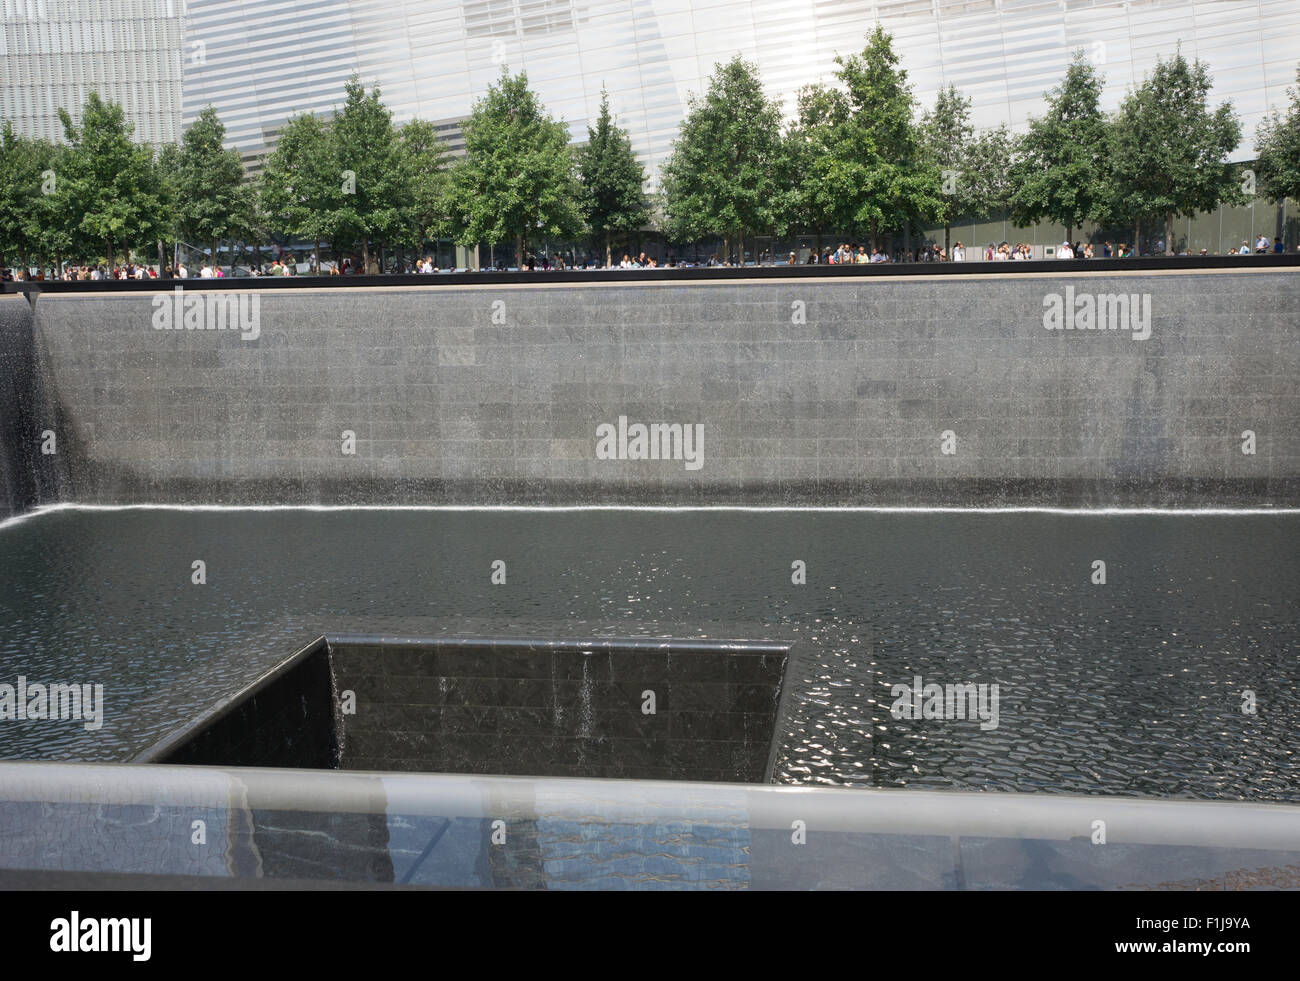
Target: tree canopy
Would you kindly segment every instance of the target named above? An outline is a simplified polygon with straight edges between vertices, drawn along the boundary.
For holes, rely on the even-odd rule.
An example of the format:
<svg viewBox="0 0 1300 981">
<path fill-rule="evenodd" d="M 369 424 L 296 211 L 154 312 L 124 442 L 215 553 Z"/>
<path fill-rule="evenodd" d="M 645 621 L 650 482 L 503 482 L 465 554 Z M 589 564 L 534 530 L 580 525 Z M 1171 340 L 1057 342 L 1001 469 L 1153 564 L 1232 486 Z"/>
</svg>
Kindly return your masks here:
<svg viewBox="0 0 1300 981">
<path fill-rule="evenodd" d="M 1012 196 L 1012 215 L 1017 222 L 1032 223 L 1045 218 L 1067 227 L 1067 237 L 1073 239 L 1073 230 L 1087 221 L 1103 217 L 1112 203 L 1109 157 L 1110 151 L 1108 123 L 1099 106 L 1102 78 L 1080 51 L 1076 53 L 1061 84 L 1047 94 L 1048 110 L 1042 118 L 1031 118 L 1028 131 L 1019 141 L 1011 174 L 1015 190 Z"/>
<path fill-rule="evenodd" d="M 371 268 L 370 243 L 377 239 L 400 231 L 402 224 L 401 206 L 406 189 L 403 185 L 398 142 L 391 111 L 382 103 L 378 86 L 367 94 L 357 75 L 353 75 L 345 85 L 346 99 L 328 129 L 341 194 L 332 197 L 333 206 L 324 223 L 335 243 L 361 243 L 364 268 Z"/>
<path fill-rule="evenodd" d="M 878 245 L 882 230 L 902 227 L 907 221 L 938 218 L 944 212 L 939 169 L 924 153 L 921 135 L 914 119 L 915 102 L 906 72 L 894 50 L 891 36 L 877 23 L 862 53 L 836 58 L 836 76 L 842 87 L 835 100 L 828 152 L 815 161 L 816 176 L 828 184 L 839 228 L 868 231 L 873 246 Z"/>
<path fill-rule="evenodd" d="M 101 244 L 108 263 L 113 263 L 118 250 L 147 243 L 164 234 L 170 218 L 164 206 L 165 197 L 151 149 L 131 141 L 132 130 L 120 105 L 104 101 L 92 90 L 83 109 L 80 124 L 75 124 L 67 110 L 59 110 L 68 147 L 54 156 L 54 189 L 46 197 L 48 215 L 57 217 L 67 233 L 66 247 L 90 255 Z"/>
<path fill-rule="evenodd" d="M 303 114 L 291 118 L 281 130 L 276 147 L 265 162 L 259 178 L 261 209 L 271 224 L 290 234 L 315 242 L 333 239 L 332 219 L 342 195 L 342 178 L 326 123 L 313 114 Z"/>
<path fill-rule="evenodd" d="M 650 221 L 650 212 L 644 189 L 646 178 L 645 170 L 636 159 L 628 133 L 614 124 L 606 91 L 602 88 L 600 111 L 595 128 L 588 126 L 588 141 L 578 154 L 578 167 L 582 190 L 581 206 L 583 218 L 591 232 L 603 235 L 606 266 L 611 262 L 610 243 L 612 232 L 632 232 Z"/>
<path fill-rule="evenodd" d="M 1174 253 L 1174 218 L 1214 209 L 1221 201 L 1238 198 L 1236 168 L 1225 160 L 1240 142 L 1241 127 L 1229 102 L 1211 111 L 1208 100 L 1211 83 L 1207 66 L 1198 60 L 1190 65 L 1180 51 L 1168 61 L 1161 59 L 1140 86 L 1128 94 L 1113 122 L 1110 158 L 1116 216 L 1126 216 L 1136 221 L 1159 218 L 1164 228 L 1165 252 Z"/>
<path fill-rule="evenodd" d="M 1297 87 L 1288 89 L 1289 105 L 1284 113 L 1276 109 L 1258 125 L 1256 140 L 1258 159 L 1256 166 L 1259 190 L 1278 200 L 1289 198 L 1300 201 L 1300 68 L 1297 68 Z"/>
<path fill-rule="evenodd" d="M 243 166 L 237 150 L 223 148 L 225 129 L 212 105 L 203 109 L 184 134 L 174 157 L 175 170 L 170 175 L 176 229 L 181 238 L 211 246 L 211 265 L 218 264 L 217 245 L 220 240 L 245 231 L 248 225 L 249 191 L 244 184 Z"/>
<path fill-rule="evenodd" d="M 781 217 L 781 198 L 778 173 L 783 153 L 780 108 L 764 94 L 756 66 L 738 56 L 716 67 L 704 95 L 692 95 L 671 154 L 661 170 L 667 229 L 671 237 L 684 241 L 709 235 L 737 236 L 742 263 L 744 234 L 773 228 Z"/>
<path fill-rule="evenodd" d="M 460 223 L 459 241 L 466 246 L 482 242 L 494 244 L 513 239 L 520 266 L 526 261 L 525 244 L 531 235 L 572 236 L 580 230 L 579 196 L 567 125 L 545 113 L 538 96 L 529 88 L 526 74 L 510 75 L 505 66 L 498 81 L 474 107 L 463 128 L 467 156 L 452 172 Z"/>
<path fill-rule="evenodd" d="M 400 162 L 401 183 L 404 193 L 401 197 L 403 241 L 419 250 L 427 238 L 450 236 L 454 233 L 452 188 L 447 151 L 433 124 L 415 118 L 404 125 L 398 133 L 398 154 Z"/>
</svg>

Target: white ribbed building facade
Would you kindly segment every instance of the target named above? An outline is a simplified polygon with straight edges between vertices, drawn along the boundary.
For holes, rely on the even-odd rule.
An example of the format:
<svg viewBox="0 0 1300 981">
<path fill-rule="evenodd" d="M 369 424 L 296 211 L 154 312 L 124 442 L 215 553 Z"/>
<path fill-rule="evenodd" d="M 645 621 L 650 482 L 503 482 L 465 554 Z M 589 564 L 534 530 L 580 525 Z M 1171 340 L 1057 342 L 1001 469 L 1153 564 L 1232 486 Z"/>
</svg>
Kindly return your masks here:
<svg viewBox="0 0 1300 981">
<path fill-rule="evenodd" d="M 525 70 L 550 111 L 568 121 L 575 141 L 583 139 L 604 85 L 639 154 L 653 174 L 668 152 L 692 92 L 702 92 L 715 65 L 739 53 L 758 64 L 769 92 L 791 111 L 798 86 L 832 77 L 835 54 L 858 51 L 877 19 L 891 32 L 922 107 L 931 104 L 938 89 L 952 82 L 971 98 L 977 127 L 1006 123 L 1019 132 L 1043 107 L 1043 93 L 1059 81 L 1074 50 L 1082 48 L 1106 76 L 1103 108 L 1116 109 L 1126 90 L 1177 49 L 1208 62 L 1215 80 L 1214 100 L 1232 99 L 1245 127 L 1237 159 L 1252 158 L 1255 126 L 1270 108 L 1283 106 L 1300 58 L 1300 0 L 190 0 L 182 10 L 180 0 L 0 0 L 5 22 L 0 35 L 0 113 L 24 132 L 55 136 L 57 105 L 78 106 L 91 86 L 124 104 L 142 139 L 162 143 L 211 102 L 227 126 L 230 140 L 251 162 L 268 150 L 287 117 L 302 111 L 329 113 L 342 102 L 344 80 L 356 70 L 367 85 L 378 84 L 400 123 L 415 116 L 446 125 L 449 136 L 504 66 Z"/>
<path fill-rule="evenodd" d="M 64 136 L 57 109 L 66 108 L 76 121 L 91 90 L 123 106 L 138 141 L 160 146 L 179 139 L 182 107 L 183 6 L 180 0 L 0 0 L 0 119 L 10 120 L 21 134 L 55 140 Z"/>
<path fill-rule="evenodd" d="M 1103 107 L 1115 109 L 1128 88 L 1177 47 L 1210 63 L 1217 99 L 1231 98 L 1245 125 L 1239 160 L 1252 157 L 1255 125 L 1271 106 L 1283 106 L 1300 58 L 1300 0 L 711 0 L 190 0 L 186 41 L 202 40 L 207 59 L 185 61 L 185 121 L 210 102 L 217 106 L 234 139 L 247 155 L 258 152 L 293 111 L 329 111 L 341 101 L 343 80 L 356 69 L 368 85 L 376 82 L 400 122 L 415 116 L 439 123 L 462 119 L 505 65 L 524 70 L 550 110 L 568 121 L 575 140 L 585 139 L 585 125 L 597 112 L 602 84 L 609 89 L 620 123 L 629 129 L 635 149 L 653 173 L 667 154 L 692 92 L 702 92 L 715 65 L 739 52 L 759 65 L 767 88 L 792 113 L 794 94 L 802 84 L 831 78 L 836 54 L 858 51 L 877 19 L 891 32 L 923 106 L 951 82 L 971 97 L 977 127 L 1007 123 L 1017 130 L 1044 107 L 1043 93 L 1059 82 L 1073 51 L 1082 47 L 1107 77 Z"/>
</svg>

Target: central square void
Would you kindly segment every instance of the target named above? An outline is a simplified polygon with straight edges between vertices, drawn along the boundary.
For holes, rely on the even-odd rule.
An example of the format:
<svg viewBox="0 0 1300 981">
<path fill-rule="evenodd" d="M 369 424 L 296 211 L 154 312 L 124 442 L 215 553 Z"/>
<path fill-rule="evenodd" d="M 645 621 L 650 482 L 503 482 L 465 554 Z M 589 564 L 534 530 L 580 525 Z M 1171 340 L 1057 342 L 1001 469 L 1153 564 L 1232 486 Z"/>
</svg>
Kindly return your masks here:
<svg viewBox="0 0 1300 981">
<path fill-rule="evenodd" d="M 770 782 L 775 754 L 775 733 L 790 645 L 770 642 L 681 640 L 565 640 L 386 638 L 353 635 L 318 639 L 210 713 L 174 733 L 138 758 L 143 761 L 208 765 L 321 767 L 368 771 L 463 772 L 511 775 Z"/>
</svg>

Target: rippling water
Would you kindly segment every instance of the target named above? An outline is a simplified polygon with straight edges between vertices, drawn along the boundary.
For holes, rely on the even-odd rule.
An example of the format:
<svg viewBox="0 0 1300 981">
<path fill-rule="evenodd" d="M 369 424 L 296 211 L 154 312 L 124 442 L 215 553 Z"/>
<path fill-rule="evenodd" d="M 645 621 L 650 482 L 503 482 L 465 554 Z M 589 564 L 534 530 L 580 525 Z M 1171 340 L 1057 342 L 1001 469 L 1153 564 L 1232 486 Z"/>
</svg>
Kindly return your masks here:
<svg viewBox="0 0 1300 981">
<path fill-rule="evenodd" d="M 575 512 L 131 512 L 56 511 L 0 530 L 0 680 L 106 684 L 104 728 L 88 732 L 81 722 L 0 721 L 0 758 L 124 760 L 247 682 L 308 638 L 341 626 L 508 634 L 766 636 L 796 642 L 776 777 L 789 782 L 1300 801 L 1300 698 L 1295 690 L 1300 569 L 1300 516 L 1217 516 L 901 513 Z M 977 721 L 893 719 L 891 687 L 919 676 L 936 683 L 998 683 L 999 727 L 982 731 Z M 490 585 L 490 563 L 507 562 L 507 584 Z M 207 585 L 190 583 L 194 559 L 207 562 Z M 791 584 L 792 561 L 807 562 L 807 585 Z M 1091 584 L 1092 562 L 1106 561 L 1106 585 Z M 1246 691 L 1254 692 L 1256 714 L 1242 712 Z"/>
</svg>

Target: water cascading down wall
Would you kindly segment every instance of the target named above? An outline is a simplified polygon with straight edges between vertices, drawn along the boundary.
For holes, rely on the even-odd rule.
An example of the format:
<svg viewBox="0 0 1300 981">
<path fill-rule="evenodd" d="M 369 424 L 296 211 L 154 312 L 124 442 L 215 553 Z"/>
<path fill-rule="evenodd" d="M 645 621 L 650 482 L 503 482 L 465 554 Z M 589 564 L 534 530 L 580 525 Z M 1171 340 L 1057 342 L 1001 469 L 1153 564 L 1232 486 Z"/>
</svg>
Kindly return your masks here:
<svg viewBox="0 0 1300 981">
<path fill-rule="evenodd" d="M 63 459 L 41 451 L 42 442 L 57 452 L 57 441 L 51 445 L 41 435 L 50 431 L 48 427 L 62 425 L 58 406 L 47 399 L 38 363 L 36 334 L 31 306 L 24 297 L 0 295 L 0 519 L 22 512 L 39 503 L 52 503 L 59 499 L 58 481 L 64 472 Z"/>
<path fill-rule="evenodd" d="M 396 288 L 205 293 L 196 282 L 182 293 L 43 294 L 33 310 L 19 297 L 0 298 L 0 514 L 44 503 L 722 503 L 933 505 L 1295 505 L 1300 503 L 1300 269 L 700 282 L 546 284 L 541 275 L 515 285 L 422 285 Z M 244 329 L 211 329 L 217 295 Z M 58 452 L 42 454 L 42 434 L 53 432 Z M 1127 313 L 1109 297 L 1130 297 Z"/>
</svg>

